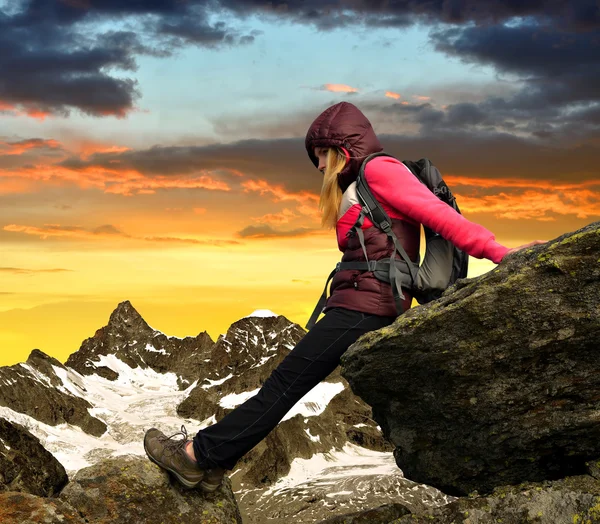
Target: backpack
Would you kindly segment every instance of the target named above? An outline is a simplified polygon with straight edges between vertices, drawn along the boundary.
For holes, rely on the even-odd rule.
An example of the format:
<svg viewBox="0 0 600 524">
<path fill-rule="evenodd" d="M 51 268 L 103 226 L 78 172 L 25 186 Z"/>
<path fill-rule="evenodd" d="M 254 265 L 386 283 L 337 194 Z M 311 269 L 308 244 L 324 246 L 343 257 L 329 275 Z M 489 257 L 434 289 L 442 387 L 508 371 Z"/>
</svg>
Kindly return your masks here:
<svg viewBox="0 0 600 524">
<path fill-rule="evenodd" d="M 391 284 L 398 316 L 403 313 L 402 303 L 404 299 L 402 288 L 408 288 L 419 304 L 425 304 L 440 297 L 445 290 L 460 278 L 465 278 L 468 270 L 468 255 L 453 244 L 428 228 L 424 227 L 426 244 L 425 255 L 421 264 L 411 261 L 408 255 L 393 232 L 390 219 L 370 190 L 364 176 L 366 164 L 372 159 L 378 156 L 391 156 L 384 153 L 376 153 L 369 156 L 363 161 L 356 182 L 356 190 L 362 209 L 356 222 L 349 232 L 350 236 L 358 235 L 365 257 L 365 261 L 345 262 L 338 263 L 327 279 L 324 291 L 305 328 L 310 329 L 314 326 L 326 303 L 328 284 L 338 271 L 347 269 L 372 271 L 375 277 Z M 426 157 L 417 161 L 402 161 L 404 165 L 441 200 L 460 213 L 455 198 L 436 167 Z M 375 226 L 385 233 L 395 245 L 395 249 L 390 259 L 370 261 L 367 256 L 362 227 L 366 215 Z M 401 260 L 396 258 L 396 254 L 400 254 Z"/>
</svg>

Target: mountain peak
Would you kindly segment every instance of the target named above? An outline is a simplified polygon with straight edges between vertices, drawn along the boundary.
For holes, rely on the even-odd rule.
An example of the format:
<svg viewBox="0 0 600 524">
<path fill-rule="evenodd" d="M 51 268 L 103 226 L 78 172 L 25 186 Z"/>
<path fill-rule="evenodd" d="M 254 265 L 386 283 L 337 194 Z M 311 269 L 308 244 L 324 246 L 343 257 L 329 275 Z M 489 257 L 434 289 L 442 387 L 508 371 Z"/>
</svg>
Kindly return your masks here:
<svg viewBox="0 0 600 524">
<path fill-rule="evenodd" d="M 131 330 L 132 328 L 137 331 L 141 330 L 150 332 L 154 331 L 145 321 L 138 311 L 133 306 L 130 301 L 126 300 L 119 304 L 110 316 L 107 327 L 120 329 Z"/>
<path fill-rule="evenodd" d="M 256 318 L 275 317 L 280 316 L 267 309 L 257 309 L 250 314 L 242 318 Z"/>
</svg>

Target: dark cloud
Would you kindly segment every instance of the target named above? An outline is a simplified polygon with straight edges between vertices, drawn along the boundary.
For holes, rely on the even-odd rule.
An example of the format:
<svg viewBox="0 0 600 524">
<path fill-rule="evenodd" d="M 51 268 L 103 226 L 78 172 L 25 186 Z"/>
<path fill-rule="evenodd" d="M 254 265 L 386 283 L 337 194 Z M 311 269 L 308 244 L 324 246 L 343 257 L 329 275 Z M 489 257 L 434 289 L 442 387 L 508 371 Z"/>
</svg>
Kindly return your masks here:
<svg viewBox="0 0 600 524">
<path fill-rule="evenodd" d="M 600 27 L 600 9 L 594 0 L 554 0 L 550 2 L 544 2 L 537 0 L 520 0 L 516 1 L 496 0 L 430 0 L 426 2 L 419 0 L 396 0 L 392 2 L 381 0 L 277 0 L 266 3 L 262 0 L 221 0 L 220 5 L 241 14 L 260 13 L 292 19 L 300 22 L 313 24 L 326 29 L 350 24 L 365 23 L 393 27 L 403 27 L 417 22 L 462 24 L 473 22 L 480 24 L 496 24 L 518 17 L 536 17 L 561 21 L 563 27 L 579 30 L 587 30 Z"/>
<path fill-rule="evenodd" d="M 135 57 L 141 53 L 167 57 L 177 49 L 187 45 L 211 47 L 252 43 L 256 33 L 242 34 L 230 28 L 222 21 L 211 23 L 208 18 L 215 3 L 195 1 L 141 1 L 20 0 L 0 13 L 0 111 L 24 111 L 35 115 L 58 114 L 66 115 L 73 109 L 95 116 L 123 116 L 133 109 L 140 94 L 134 75 L 136 67 Z M 98 32 L 99 22 L 126 21 L 135 30 Z M 129 78 L 115 77 L 114 70 L 129 73 Z"/>
<path fill-rule="evenodd" d="M 134 75 L 137 55 L 169 56 L 179 48 L 190 45 L 210 48 L 253 43 L 257 32 L 241 32 L 232 25 L 232 15 L 241 18 L 250 15 L 268 16 L 313 25 L 325 31 L 351 25 L 402 27 L 418 23 L 441 27 L 432 37 L 437 49 L 467 61 L 492 65 L 499 70 L 521 75 L 527 79 L 527 89 L 509 103 L 516 108 L 597 99 L 600 8 L 595 0 L 512 1 L 498 0 L 399 0 L 392 2 L 379 0 L 207 0 L 17 0 L 0 12 L 0 111 L 21 110 L 34 114 L 68 114 L 73 108 L 93 116 L 123 116 L 134 109 L 140 94 Z M 98 32 L 110 22 L 125 22 L 129 30 Z M 428 114 L 433 123 L 440 115 Z M 117 77 L 115 71 L 127 73 Z"/>
<path fill-rule="evenodd" d="M 432 32 L 431 38 L 437 50 L 472 64 L 491 66 L 502 76 L 506 76 L 518 87 L 512 95 L 490 97 L 476 104 L 450 106 L 444 115 L 436 124 L 448 129 L 464 129 L 470 126 L 486 126 L 490 129 L 527 133 L 539 138 L 572 137 L 574 132 L 578 139 L 597 139 L 600 134 L 598 115 L 600 108 L 600 31 L 597 27 L 586 31 L 566 30 L 568 25 L 559 20 L 541 17 L 524 20 L 515 25 L 478 26 L 446 28 Z M 573 19 L 590 10 L 577 2 L 579 9 Z M 422 124 L 430 129 L 429 122 L 421 120 Z M 466 110 L 473 118 L 465 120 Z"/>
<path fill-rule="evenodd" d="M 220 179 L 239 185 L 240 181 L 239 171 L 247 177 L 258 178 L 274 183 L 283 183 L 289 191 L 309 190 L 315 192 L 320 190 L 321 176 L 309 160 L 302 141 L 296 138 L 275 140 L 247 140 L 229 144 L 217 144 L 205 146 L 173 146 L 163 147 L 157 146 L 144 150 L 135 150 L 118 153 L 97 153 L 85 158 L 73 157 L 62 162 L 61 166 L 72 169 L 81 170 L 92 167 L 111 169 L 134 169 L 149 177 L 158 176 L 199 175 L 204 170 L 216 173 Z"/>
</svg>

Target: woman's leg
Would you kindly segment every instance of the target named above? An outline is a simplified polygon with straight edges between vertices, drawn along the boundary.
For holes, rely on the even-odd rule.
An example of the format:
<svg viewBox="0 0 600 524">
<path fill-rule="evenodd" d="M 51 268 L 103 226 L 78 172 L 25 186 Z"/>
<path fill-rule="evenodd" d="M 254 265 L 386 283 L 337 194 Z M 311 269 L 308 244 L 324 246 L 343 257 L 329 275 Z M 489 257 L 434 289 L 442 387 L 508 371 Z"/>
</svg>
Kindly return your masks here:
<svg viewBox="0 0 600 524">
<path fill-rule="evenodd" d="M 198 432 L 193 441 L 194 452 L 200 468 L 217 468 L 232 469 L 240 458 L 269 434 L 292 407 L 308 392 L 331 373 L 337 366 L 343 353 L 364 333 L 389 325 L 395 318 L 366 314 L 341 308 L 336 308 L 329 311 L 305 336 L 273 372 L 256 395 L 233 410 L 217 423 Z"/>
</svg>

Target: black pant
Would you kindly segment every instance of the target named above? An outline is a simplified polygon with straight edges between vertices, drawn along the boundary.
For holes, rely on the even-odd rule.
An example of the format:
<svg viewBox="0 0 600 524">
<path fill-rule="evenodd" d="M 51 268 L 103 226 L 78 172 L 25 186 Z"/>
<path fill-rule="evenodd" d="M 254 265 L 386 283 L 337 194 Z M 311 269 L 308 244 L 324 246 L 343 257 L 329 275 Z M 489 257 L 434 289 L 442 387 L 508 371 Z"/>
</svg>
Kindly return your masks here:
<svg viewBox="0 0 600 524">
<path fill-rule="evenodd" d="M 308 332 L 267 379 L 257 394 L 233 410 L 217 423 L 198 432 L 193 443 L 195 455 L 201 467 L 206 468 L 220 467 L 229 470 L 233 469 L 238 460 L 269 434 L 277 425 L 289 410 L 308 392 L 331 373 L 338 365 L 342 354 L 364 333 L 381 328 L 394 322 L 394 317 L 384 317 L 362 313 L 341 308 L 334 308 L 326 313 L 324 317 Z"/>
</svg>

